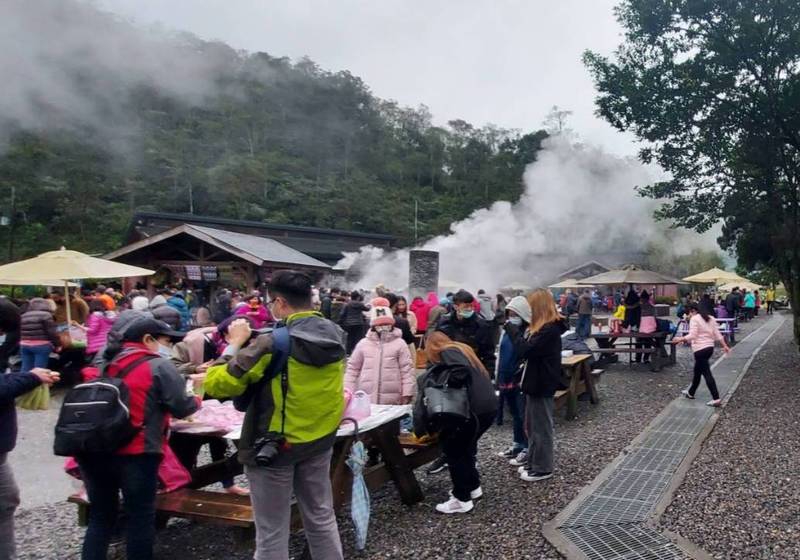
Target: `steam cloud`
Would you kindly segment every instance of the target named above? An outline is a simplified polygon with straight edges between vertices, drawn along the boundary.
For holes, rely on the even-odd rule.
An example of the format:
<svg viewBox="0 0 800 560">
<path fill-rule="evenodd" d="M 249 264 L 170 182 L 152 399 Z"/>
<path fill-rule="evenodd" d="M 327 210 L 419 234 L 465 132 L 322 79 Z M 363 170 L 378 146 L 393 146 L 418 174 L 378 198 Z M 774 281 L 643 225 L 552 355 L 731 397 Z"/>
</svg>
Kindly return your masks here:
<svg viewBox="0 0 800 560">
<path fill-rule="evenodd" d="M 173 34 L 156 28 L 142 29 L 83 2 L 72 0 L 3 0 L 0 4 L 0 74 L 4 78 L 3 93 L 0 97 L 0 149 L 16 129 L 39 130 L 75 129 L 101 135 L 103 141 L 112 142 L 112 148 L 123 149 L 136 133 L 134 111 L 129 107 L 131 91 L 138 87 L 152 87 L 161 93 L 198 105 L 217 90 L 219 84 L 210 79 L 235 58 L 235 52 L 226 45 L 201 41 L 190 34 Z"/>
<path fill-rule="evenodd" d="M 620 158 L 609 154 L 598 147 L 574 144 L 565 136 L 555 136 L 547 139 L 536 161 L 528 166 L 524 174 L 525 192 L 516 204 L 502 201 L 476 211 L 468 218 L 452 225 L 450 234 L 437 237 L 419 247 L 440 253 L 440 289 L 465 288 L 495 290 L 513 283 L 535 287 L 554 279 L 561 271 L 591 259 L 613 266 L 634 262 L 650 242 L 672 238 L 688 253 L 693 248 L 717 249 L 711 237 L 668 229 L 665 224 L 656 223 L 651 215 L 659 202 L 638 196 L 633 187 L 647 184 L 658 178 L 656 170 L 647 168 L 633 158 Z M 360 252 L 347 254 L 337 266 L 361 271 L 355 286 L 369 288 L 381 284 L 398 290 L 408 285 L 408 250 L 388 251 L 373 247 L 364 247 Z"/>
</svg>

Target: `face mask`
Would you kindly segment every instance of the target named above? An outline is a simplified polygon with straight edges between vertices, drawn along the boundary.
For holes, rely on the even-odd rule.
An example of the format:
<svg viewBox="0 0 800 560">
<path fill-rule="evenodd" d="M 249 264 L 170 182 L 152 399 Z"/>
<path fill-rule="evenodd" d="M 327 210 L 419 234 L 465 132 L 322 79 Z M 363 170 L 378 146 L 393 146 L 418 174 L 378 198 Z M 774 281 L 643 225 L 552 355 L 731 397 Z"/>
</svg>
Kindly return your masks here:
<svg viewBox="0 0 800 560">
<path fill-rule="evenodd" d="M 510 323 L 515 326 L 520 326 L 522 323 L 522 317 L 518 317 L 514 316 L 516 317 L 511 317 L 508 319 L 509 323 Z"/>
<path fill-rule="evenodd" d="M 388 325 L 382 325 L 374 327 L 374 328 L 376 332 L 381 333 L 391 332 L 393 328 L 392 326 Z"/>
<path fill-rule="evenodd" d="M 474 314 L 474 310 L 469 309 L 471 310 L 468 310 L 458 311 L 458 315 L 462 318 L 467 319 L 471 318 Z"/>
<path fill-rule="evenodd" d="M 171 348 L 161 344 L 159 344 L 158 351 L 158 353 L 161 357 L 169 359 L 171 356 Z"/>
</svg>

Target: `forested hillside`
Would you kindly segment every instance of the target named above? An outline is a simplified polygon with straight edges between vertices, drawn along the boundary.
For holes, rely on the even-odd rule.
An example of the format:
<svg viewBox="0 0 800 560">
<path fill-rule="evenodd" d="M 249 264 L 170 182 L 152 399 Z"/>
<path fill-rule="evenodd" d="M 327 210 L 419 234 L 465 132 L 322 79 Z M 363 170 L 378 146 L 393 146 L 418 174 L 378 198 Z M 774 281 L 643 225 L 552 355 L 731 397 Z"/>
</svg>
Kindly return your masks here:
<svg viewBox="0 0 800 560">
<path fill-rule="evenodd" d="M 108 69 L 88 65 L 62 68 L 90 99 L 97 88 L 115 87 L 114 97 L 119 106 L 108 110 L 107 120 L 53 118 L 54 126 L 27 127 L 5 120 L 7 142 L 0 150 L 0 199 L 5 217 L 10 215 L 14 187 L 14 227 L 0 227 L 0 260 L 6 260 L 12 228 L 14 259 L 64 245 L 100 253 L 117 245 L 132 213 L 137 209 L 179 212 L 393 234 L 401 244 L 414 243 L 414 203 L 419 202 L 419 239 L 445 232 L 450 223 L 498 199 L 515 200 L 522 192 L 521 178 L 525 165 L 534 160 L 546 133 L 541 131 L 524 134 L 489 126 L 478 127 L 458 119 L 438 128 L 425 107 L 411 109 L 376 97 L 362 80 L 346 71 L 328 72 L 306 58 L 296 62 L 262 53 L 241 53 L 221 44 L 180 36 L 196 52 L 215 57 L 212 93 L 191 101 L 146 82 L 122 86 Z M 45 96 L 38 107 L 45 115 L 51 109 Z"/>
</svg>

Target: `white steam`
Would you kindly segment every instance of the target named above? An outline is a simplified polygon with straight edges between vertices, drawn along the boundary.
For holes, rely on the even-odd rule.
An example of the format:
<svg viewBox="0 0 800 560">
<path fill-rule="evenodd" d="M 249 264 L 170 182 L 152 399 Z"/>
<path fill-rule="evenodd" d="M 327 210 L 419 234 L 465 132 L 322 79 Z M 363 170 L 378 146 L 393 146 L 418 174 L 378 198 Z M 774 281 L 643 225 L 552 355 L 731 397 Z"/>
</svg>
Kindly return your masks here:
<svg viewBox="0 0 800 560">
<path fill-rule="evenodd" d="M 163 95 L 174 97 L 190 103 L 199 103 L 218 87 L 212 78 L 235 58 L 236 52 L 224 44 L 203 42 L 188 34 L 169 34 L 159 29 L 142 29 L 78 0 L 3 0 L 0 4 L 0 74 L 3 78 L 3 92 L 0 96 L 0 147 L 16 129 L 44 130 L 93 127 L 105 140 L 123 142 L 135 132 L 135 108 L 129 106 L 131 91 L 138 87 L 151 87 Z"/>
<path fill-rule="evenodd" d="M 591 259 L 612 266 L 636 262 L 650 242 L 677 235 L 683 239 L 681 250 L 688 253 L 692 248 L 717 248 L 709 238 L 696 235 L 686 236 L 653 220 L 653 212 L 658 202 L 640 197 L 634 189 L 658 179 L 657 172 L 644 166 L 633 158 L 624 159 L 608 154 L 598 147 L 572 144 L 567 138 L 555 136 L 547 139 L 535 162 L 529 165 L 524 174 L 525 192 L 516 204 L 502 201 L 475 212 L 465 220 L 452 224 L 450 233 L 433 239 L 419 248 L 440 253 L 440 282 L 473 290 L 480 288 L 494 290 L 513 283 L 536 287 L 555 279 L 558 273 Z M 408 281 L 408 250 L 390 252 L 366 246 L 360 252 L 347 254 L 336 268 L 353 268 L 361 273 L 356 285 L 367 289 L 379 284 L 396 289 L 406 288 Z"/>
</svg>

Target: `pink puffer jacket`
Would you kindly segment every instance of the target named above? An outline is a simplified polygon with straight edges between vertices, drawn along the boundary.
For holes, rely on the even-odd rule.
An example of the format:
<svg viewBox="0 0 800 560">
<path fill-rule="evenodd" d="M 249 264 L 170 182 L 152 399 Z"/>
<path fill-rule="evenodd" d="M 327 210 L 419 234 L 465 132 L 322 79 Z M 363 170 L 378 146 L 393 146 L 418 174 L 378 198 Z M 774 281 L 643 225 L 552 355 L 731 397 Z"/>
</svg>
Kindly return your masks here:
<svg viewBox="0 0 800 560">
<path fill-rule="evenodd" d="M 403 340 L 400 329 L 395 329 L 379 338 L 379 334 L 372 329 L 357 345 L 347 365 L 345 377 L 345 387 L 351 391 L 362 390 L 369 394 L 372 404 L 401 404 L 402 397 L 413 397 L 416 383 L 412 361 L 408 346 Z"/>
</svg>

